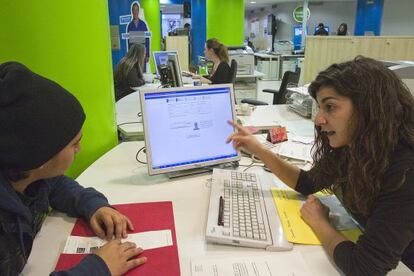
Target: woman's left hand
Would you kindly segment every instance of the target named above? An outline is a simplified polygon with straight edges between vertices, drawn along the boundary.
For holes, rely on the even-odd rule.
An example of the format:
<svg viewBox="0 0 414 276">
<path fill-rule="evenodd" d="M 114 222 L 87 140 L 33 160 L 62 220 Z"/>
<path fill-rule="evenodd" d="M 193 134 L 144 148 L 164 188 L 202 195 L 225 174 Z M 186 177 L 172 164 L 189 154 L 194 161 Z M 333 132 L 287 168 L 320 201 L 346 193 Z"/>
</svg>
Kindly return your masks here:
<svg viewBox="0 0 414 276">
<path fill-rule="evenodd" d="M 328 222 L 329 224 L 329 208 L 320 202 L 321 201 L 314 196 L 313 195 L 309 195 L 306 201 L 303 205 L 300 211 L 301 215 L 305 222 L 309 224 L 313 229 L 315 227 L 314 226 L 324 222 Z"/>
<path fill-rule="evenodd" d="M 116 240 L 117 239 L 127 238 L 127 229 L 134 230 L 132 223 L 126 216 L 120 213 L 116 210 L 110 207 L 101 207 L 93 214 L 90 220 L 90 225 L 92 229 L 96 235 L 103 239 L 110 240 L 115 236 Z"/>
</svg>

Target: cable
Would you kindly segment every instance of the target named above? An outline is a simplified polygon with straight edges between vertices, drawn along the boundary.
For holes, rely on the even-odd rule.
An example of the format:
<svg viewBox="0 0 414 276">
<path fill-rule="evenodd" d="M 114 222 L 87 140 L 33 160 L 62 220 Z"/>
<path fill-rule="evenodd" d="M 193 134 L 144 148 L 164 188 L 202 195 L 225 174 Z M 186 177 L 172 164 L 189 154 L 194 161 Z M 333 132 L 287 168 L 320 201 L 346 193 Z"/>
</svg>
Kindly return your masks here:
<svg viewBox="0 0 414 276">
<path fill-rule="evenodd" d="M 145 146 L 141 148 L 140 148 L 136 154 L 136 158 L 137 162 L 138 162 L 142 164 L 147 164 L 147 162 L 139 160 L 138 156 L 142 150 L 145 154 L 146 153 L 146 149 Z"/>
</svg>

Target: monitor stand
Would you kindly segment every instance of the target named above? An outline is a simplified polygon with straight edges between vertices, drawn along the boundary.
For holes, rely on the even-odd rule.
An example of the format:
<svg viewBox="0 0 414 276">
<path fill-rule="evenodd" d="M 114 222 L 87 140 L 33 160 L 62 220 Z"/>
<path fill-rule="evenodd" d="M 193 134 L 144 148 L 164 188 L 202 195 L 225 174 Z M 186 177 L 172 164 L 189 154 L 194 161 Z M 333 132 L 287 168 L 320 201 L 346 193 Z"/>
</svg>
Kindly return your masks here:
<svg viewBox="0 0 414 276">
<path fill-rule="evenodd" d="M 172 172 L 171 172 L 167 174 L 169 178 L 175 178 L 179 177 L 192 175 L 211 172 L 214 168 L 229 169 L 233 169 L 239 166 L 239 162 L 237 161 L 233 161 L 235 162 L 230 162 L 222 164 L 215 165 L 197 168 Z"/>
</svg>

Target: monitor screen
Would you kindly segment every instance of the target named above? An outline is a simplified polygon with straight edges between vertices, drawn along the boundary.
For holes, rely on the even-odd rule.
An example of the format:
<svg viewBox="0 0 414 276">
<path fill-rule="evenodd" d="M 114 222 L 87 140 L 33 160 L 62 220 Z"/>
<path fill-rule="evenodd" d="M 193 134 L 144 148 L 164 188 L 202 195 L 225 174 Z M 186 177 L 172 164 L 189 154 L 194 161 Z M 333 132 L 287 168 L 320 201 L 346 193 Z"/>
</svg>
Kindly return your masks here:
<svg viewBox="0 0 414 276">
<path fill-rule="evenodd" d="M 149 175 L 185 170 L 203 167 L 240 160 L 240 155 L 230 144 L 226 144 L 226 139 L 235 129 L 226 122 L 230 120 L 235 120 L 233 86 L 229 83 L 228 84 L 214 85 L 195 87 L 166 88 L 154 90 L 144 90 L 140 92 L 145 138 Z"/>
<path fill-rule="evenodd" d="M 162 65 L 167 65 L 168 63 L 168 56 L 171 55 L 177 55 L 177 52 L 175 51 L 154 51 L 153 54 L 157 77 L 158 76 L 160 75 L 158 69 L 159 66 Z"/>
<path fill-rule="evenodd" d="M 179 64 L 178 55 L 176 54 L 168 54 L 168 63 L 171 74 L 171 80 L 170 87 L 179 87 L 183 86 L 181 71 L 180 65 Z"/>
</svg>

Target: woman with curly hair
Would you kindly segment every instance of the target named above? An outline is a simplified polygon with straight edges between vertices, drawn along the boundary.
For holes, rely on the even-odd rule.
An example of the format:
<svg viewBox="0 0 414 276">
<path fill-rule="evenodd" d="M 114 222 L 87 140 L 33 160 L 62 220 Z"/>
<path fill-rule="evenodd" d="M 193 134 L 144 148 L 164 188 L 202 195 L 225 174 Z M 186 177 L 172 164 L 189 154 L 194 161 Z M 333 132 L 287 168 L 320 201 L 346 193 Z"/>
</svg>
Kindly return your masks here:
<svg viewBox="0 0 414 276">
<path fill-rule="evenodd" d="M 401 259 L 412 270 L 414 270 L 414 99 L 409 90 L 397 76 L 378 61 L 363 57 L 358 57 L 351 61 L 332 65 L 324 71 L 320 72 L 309 88 L 309 92 L 317 102 L 320 108 L 315 118 L 315 142 L 313 154 L 314 165 L 310 171 L 304 171 L 284 161 L 265 148 L 244 128 L 231 122 L 239 130 L 228 138 L 237 149 L 243 147 L 258 156 L 271 171 L 285 183 L 292 188 L 308 197 L 301 210 L 302 217 L 314 231 L 329 255 L 333 258 L 337 266 L 347 275 L 383 275 L 396 267 Z M 349 241 L 330 224 L 328 217 L 329 209 L 311 194 L 323 190 L 332 191 L 361 226 L 363 233 L 356 243 Z"/>
</svg>

